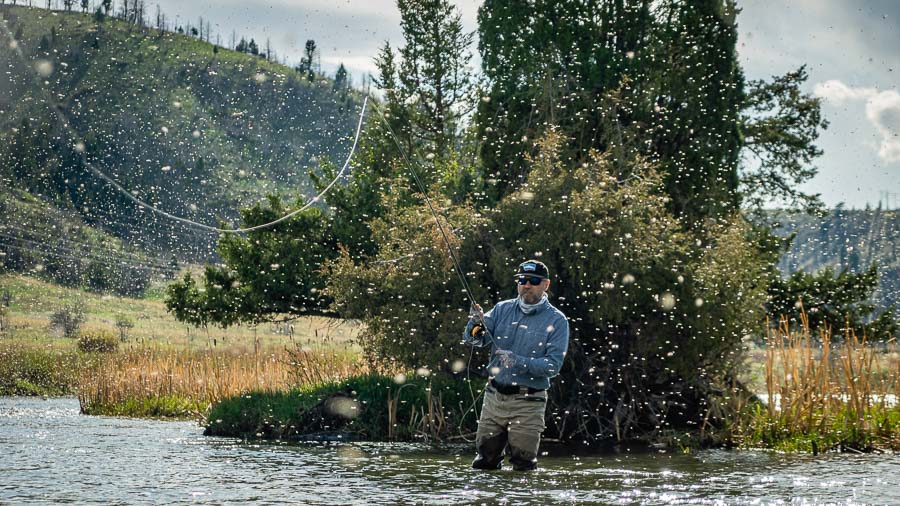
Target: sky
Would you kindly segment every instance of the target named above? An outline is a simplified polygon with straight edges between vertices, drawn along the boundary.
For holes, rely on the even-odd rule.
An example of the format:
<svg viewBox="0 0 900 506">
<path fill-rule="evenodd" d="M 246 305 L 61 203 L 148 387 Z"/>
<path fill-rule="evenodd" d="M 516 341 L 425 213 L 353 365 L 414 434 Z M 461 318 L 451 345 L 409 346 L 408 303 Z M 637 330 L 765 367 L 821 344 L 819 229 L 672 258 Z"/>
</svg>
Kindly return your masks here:
<svg viewBox="0 0 900 506">
<path fill-rule="evenodd" d="M 737 2 L 742 11 L 738 18 L 739 58 L 747 80 L 768 79 L 807 65 L 809 78 L 803 90 L 822 99 L 822 113 L 830 124 L 816 143 L 825 153 L 815 162 L 820 174 L 801 188 L 807 193 L 819 193 L 828 208 L 843 202 L 847 208 L 861 208 L 881 202 L 885 207 L 900 208 L 900 52 L 900 0 L 868 0 L 864 2 L 829 0 L 747 0 Z M 197 24 L 201 16 L 212 24 L 213 33 L 219 33 L 223 44 L 230 43 L 232 33 L 257 40 L 262 48 L 268 38 L 279 59 L 285 58 L 290 65 L 298 62 L 307 38 L 315 40 L 321 52 L 321 65 L 324 72 L 333 73 L 341 62 L 347 67 L 356 86 L 361 84 L 363 75 L 374 72 L 373 59 L 386 40 L 395 48 L 403 43 L 399 14 L 394 0 L 156 0 L 147 0 L 152 14 L 157 3 L 172 22 Z M 456 2 L 466 28 L 475 32 L 478 1 L 463 0 Z"/>
</svg>

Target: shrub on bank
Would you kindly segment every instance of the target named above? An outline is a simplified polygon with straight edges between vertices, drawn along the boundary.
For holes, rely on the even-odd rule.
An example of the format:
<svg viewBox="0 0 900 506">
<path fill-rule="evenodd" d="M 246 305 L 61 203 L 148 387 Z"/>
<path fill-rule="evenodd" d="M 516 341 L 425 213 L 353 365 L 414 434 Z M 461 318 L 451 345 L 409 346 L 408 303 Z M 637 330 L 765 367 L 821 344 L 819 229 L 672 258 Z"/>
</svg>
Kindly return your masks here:
<svg viewBox="0 0 900 506">
<path fill-rule="evenodd" d="M 76 385 L 80 361 L 77 352 L 10 345 L 0 346 L 0 395 L 43 395 L 50 396 L 71 395 Z"/>
<path fill-rule="evenodd" d="M 284 392 L 255 392 L 226 399 L 213 406 L 207 418 L 206 435 L 269 439 L 322 438 L 376 440 L 446 440 L 475 431 L 476 414 L 473 406 L 481 391 L 480 381 L 473 382 L 472 387 L 465 381 L 446 375 L 394 377 L 377 374 L 365 374 L 342 381 Z"/>
<path fill-rule="evenodd" d="M 84 332 L 79 334 L 77 340 L 77 346 L 78 350 L 84 353 L 111 353 L 118 350 L 119 339 L 115 336 L 106 332 L 98 331 Z"/>
</svg>

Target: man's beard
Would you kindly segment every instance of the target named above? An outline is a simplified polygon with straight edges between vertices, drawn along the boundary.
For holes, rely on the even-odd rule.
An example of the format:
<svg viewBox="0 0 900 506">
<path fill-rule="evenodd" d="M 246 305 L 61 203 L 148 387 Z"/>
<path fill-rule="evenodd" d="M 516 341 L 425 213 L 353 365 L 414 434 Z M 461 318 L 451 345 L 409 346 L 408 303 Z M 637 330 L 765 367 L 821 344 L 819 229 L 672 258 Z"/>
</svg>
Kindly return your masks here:
<svg viewBox="0 0 900 506">
<path fill-rule="evenodd" d="M 535 304 L 541 301 L 543 294 L 526 293 L 521 295 L 523 301 L 528 304 Z"/>
</svg>

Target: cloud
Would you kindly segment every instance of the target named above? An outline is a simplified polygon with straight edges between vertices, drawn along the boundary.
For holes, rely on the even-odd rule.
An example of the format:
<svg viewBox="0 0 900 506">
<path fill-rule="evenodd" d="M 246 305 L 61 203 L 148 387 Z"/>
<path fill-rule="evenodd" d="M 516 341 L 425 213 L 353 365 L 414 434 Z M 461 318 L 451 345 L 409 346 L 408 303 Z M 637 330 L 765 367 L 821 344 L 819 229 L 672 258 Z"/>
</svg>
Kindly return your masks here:
<svg viewBox="0 0 900 506">
<path fill-rule="evenodd" d="M 814 88 L 814 95 L 836 104 L 841 104 L 847 101 L 864 99 L 868 99 L 878 94 L 877 89 L 860 87 L 854 88 L 849 86 L 838 80 L 829 80 L 822 83 L 817 83 Z"/>
<path fill-rule="evenodd" d="M 890 90 L 878 94 L 869 99 L 866 105 L 866 116 L 882 136 L 882 141 L 879 151 L 879 156 L 884 160 L 890 162 L 900 161 L 900 93 Z"/>
<path fill-rule="evenodd" d="M 894 90 L 880 91 L 875 88 L 863 87 L 851 87 L 838 80 L 830 80 L 823 83 L 817 83 L 813 90 L 814 95 L 834 104 L 841 104 L 848 102 L 865 100 L 865 111 L 866 117 L 881 137 L 878 155 L 885 162 L 900 162 L 900 93 Z"/>
</svg>

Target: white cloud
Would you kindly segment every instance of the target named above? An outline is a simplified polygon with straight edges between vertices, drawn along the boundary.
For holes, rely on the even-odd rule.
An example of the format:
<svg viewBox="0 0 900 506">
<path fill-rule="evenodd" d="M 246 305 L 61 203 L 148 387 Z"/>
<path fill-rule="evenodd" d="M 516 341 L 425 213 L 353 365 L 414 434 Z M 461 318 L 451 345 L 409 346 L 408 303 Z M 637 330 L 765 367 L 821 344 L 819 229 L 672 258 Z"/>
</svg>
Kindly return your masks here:
<svg viewBox="0 0 900 506">
<path fill-rule="evenodd" d="M 882 136 L 882 141 L 879 151 L 879 157 L 888 162 L 895 162 L 900 161 L 900 93 L 892 90 L 879 93 L 868 100 L 866 104 L 866 116 Z"/>
<path fill-rule="evenodd" d="M 823 83 L 818 83 L 814 88 L 814 95 L 834 104 L 840 104 L 851 101 L 865 100 L 865 111 L 866 117 L 881 137 L 881 143 L 878 149 L 878 155 L 884 162 L 895 162 L 900 161 L 900 93 L 894 90 L 880 91 L 874 88 L 864 87 L 851 87 L 838 80 L 830 80 Z"/>
<path fill-rule="evenodd" d="M 829 80 L 822 83 L 816 83 L 814 90 L 814 95 L 833 103 L 838 104 L 851 100 L 868 99 L 879 93 L 876 89 L 859 87 L 855 88 L 849 86 L 838 80 Z"/>
</svg>

